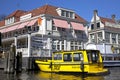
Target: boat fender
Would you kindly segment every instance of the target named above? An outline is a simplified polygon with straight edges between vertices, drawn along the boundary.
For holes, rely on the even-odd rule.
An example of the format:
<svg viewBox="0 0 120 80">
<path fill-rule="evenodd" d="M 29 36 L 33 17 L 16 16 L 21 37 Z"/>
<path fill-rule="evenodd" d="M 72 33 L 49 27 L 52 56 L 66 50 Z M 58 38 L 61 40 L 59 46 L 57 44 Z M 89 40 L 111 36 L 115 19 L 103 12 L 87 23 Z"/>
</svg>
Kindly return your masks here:
<svg viewBox="0 0 120 80">
<path fill-rule="evenodd" d="M 50 62 L 49 68 L 52 68 L 52 62 Z"/>
<path fill-rule="evenodd" d="M 81 61 L 81 69 L 83 73 L 84 71 L 84 63 L 85 62 Z"/>
</svg>

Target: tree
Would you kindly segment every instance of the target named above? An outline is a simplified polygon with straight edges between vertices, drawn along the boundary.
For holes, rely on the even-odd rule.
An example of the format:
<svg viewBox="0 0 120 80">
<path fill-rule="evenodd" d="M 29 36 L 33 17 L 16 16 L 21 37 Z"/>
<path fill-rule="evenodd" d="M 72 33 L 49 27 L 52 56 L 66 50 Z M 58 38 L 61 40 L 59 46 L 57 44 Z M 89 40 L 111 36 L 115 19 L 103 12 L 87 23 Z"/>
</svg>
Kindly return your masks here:
<svg viewBox="0 0 120 80">
<path fill-rule="evenodd" d="M 5 19 L 6 15 L 4 14 L 0 14 L 0 21 Z"/>
</svg>

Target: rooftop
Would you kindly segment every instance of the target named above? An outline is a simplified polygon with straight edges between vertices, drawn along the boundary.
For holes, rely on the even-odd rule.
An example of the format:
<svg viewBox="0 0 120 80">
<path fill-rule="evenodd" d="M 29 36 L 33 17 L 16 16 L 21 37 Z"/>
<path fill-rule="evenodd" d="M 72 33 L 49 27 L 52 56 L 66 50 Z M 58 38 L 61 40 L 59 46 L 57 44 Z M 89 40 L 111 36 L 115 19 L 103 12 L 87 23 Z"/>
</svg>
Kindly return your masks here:
<svg viewBox="0 0 120 80">
<path fill-rule="evenodd" d="M 32 13 L 32 17 L 37 16 L 41 14 L 46 14 L 54 16 L 59 16 L 59 15 L 56 10 L 58 8 L 60 8 L 55 6 L 49 5 L 44 5 L 40 7 L 32 10 L 30 11 L 17 10 L 12 13 L 5 18 L 6 19 L 10 18 L 11 17 L 15 17 L 16 21 L 16 22 L 20 21 L 20 16 L 26 15 L 27 14 Z M 75 20 L 77 20 L 82 23 L 86 23 L 87 21 L 75 13 Z M 5 24 L 5 20 L 1 21 L 0 22 L 0 27 L 4 26 Z"/>
</svg>

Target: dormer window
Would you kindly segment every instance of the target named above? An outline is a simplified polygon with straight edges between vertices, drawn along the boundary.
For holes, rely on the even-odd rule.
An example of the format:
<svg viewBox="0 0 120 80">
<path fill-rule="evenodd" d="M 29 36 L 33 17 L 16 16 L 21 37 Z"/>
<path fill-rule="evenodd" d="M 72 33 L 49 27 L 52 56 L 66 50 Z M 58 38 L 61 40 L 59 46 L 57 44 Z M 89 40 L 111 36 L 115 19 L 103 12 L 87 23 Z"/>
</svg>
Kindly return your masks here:
<svg viewBox="0 0 120 80">
<path fill-rule="evenodd" d="M 14 17 L 12 17 L 5 20 L 5 25 L 8 25 L 14 23 L 15 19 L 14 21 Z"/>
<path fill-rule="evenodd" d="M 66 9 L 60 8 L 58 8 L 57 11 L 59 15 L 65 17 L 74 19 L 75 18 L 75 14 L 74 11 Z"/>
<path fill-rule="evenodd" d="M 100 22 L 96 23 L 96 27 L 93 22 L 91 25 L 91 30 L 94 30 L 95 28 L 98 29 L 100 28 Z"/>
<path fill-rule="evenodd" d="M 63 10 L 62 9 L 61 16 L 65 16 L 63 17 L 67 16 L 65 14 L 67 13 Z"/>
<path fill-rule="evenodd" d="M 24 20 L 29 19 L 32 17 L 32 13 L 31 13 L 24 15 L 20 17 L 20 21 Z"/>
</svg>

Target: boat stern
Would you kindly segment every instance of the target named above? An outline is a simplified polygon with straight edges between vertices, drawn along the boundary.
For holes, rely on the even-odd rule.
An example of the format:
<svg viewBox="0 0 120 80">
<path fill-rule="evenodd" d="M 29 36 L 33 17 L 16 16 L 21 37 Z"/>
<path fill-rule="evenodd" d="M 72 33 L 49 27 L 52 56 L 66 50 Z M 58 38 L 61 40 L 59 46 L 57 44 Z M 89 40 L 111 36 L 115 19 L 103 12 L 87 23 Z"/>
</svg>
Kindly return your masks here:
<svg viewBox="0 0 120 80">
<path fill-rule="evenodd" d="M 110 73 L 109 70 L 104 68 L 104 69 L 93 70 L 88 72 L 88 74 L 100 75 L 109 74 Z"/>
</svg>

